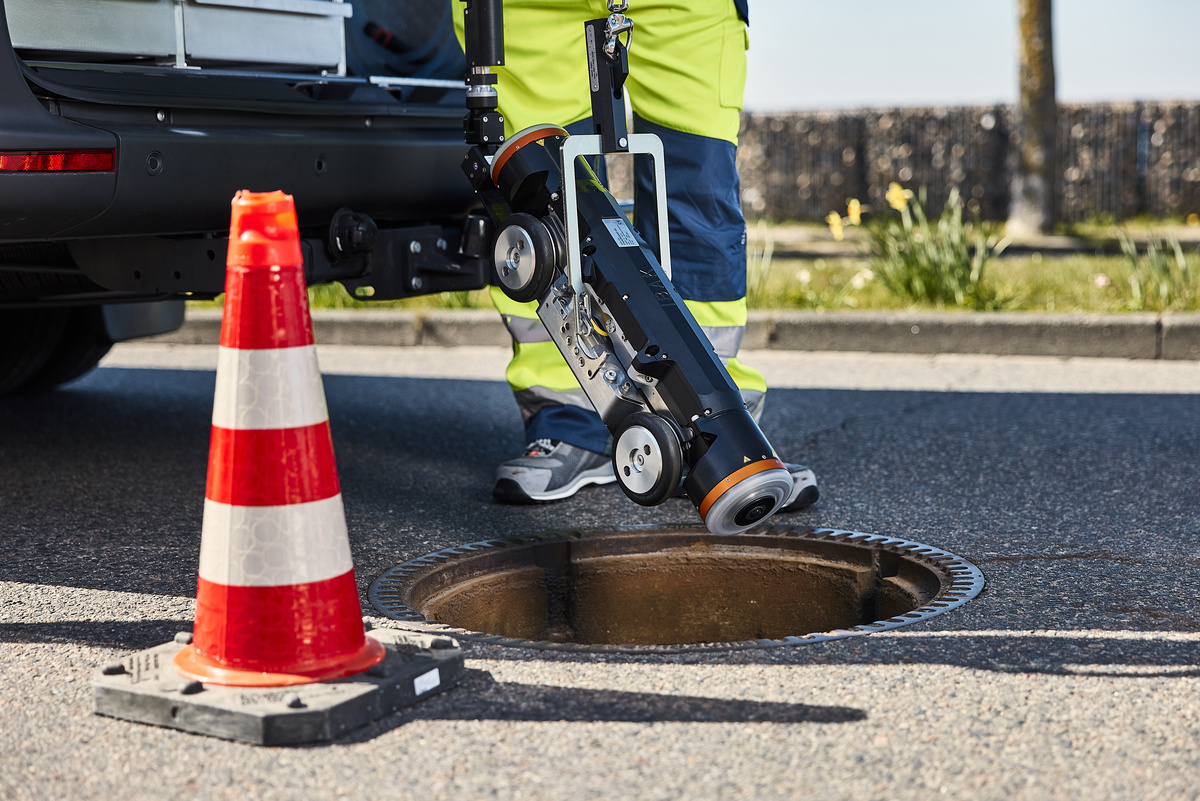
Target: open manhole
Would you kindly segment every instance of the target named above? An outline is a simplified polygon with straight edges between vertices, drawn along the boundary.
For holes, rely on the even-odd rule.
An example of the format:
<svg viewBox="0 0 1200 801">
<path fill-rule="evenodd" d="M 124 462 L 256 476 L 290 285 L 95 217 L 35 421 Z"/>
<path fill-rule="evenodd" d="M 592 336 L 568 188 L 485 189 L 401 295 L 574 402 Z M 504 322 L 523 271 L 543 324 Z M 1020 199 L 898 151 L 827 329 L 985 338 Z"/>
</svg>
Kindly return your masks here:
<svg viewBox="0 0 1200 801">
<path fill-rule="evenodd" d="M 465 638 L 497 644 L 568 651 L 672 652 L 784 646 L 854 636 L 893 628 L 937 616 L 977 596 L 984 582 L 976 566 L 940 549 L 901 539 L 850 531 L 763 526 L 738 535 L 716 536 L 697 526 L 646 526 L 563 532 L 494 539 L 446 549 L 397 565 L 371 584 L 370 601 L 386 617 L 432 627 Z"/>
</svg>

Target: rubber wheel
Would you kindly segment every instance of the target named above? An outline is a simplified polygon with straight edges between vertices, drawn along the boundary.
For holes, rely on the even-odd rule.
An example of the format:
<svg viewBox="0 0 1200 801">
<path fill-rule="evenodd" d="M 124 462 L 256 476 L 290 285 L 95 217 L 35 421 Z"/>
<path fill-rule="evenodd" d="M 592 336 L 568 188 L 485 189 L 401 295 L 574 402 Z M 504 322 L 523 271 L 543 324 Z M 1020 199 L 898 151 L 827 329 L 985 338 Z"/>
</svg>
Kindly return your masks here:
<svg viewBox="0 0 1200 801">
<path fill-rule="evenodd" d="M 612 461 L 618 484 L 627 497 L 640 505 L 649 506 L 660 504 L 675 493 L 682 479 L 683 457 L 679 438 L 671 424 L 661 417 L 647 412 L 638 412 L 625 419 L 614 434 Z"/>
<path fill-rule="evenodd" d="M 518 212 L 507 217 L 497 231 L 494 258 L 498 284 L 507 296 L 518 303 L 540 300 L 548 291 L 553 281 L 556 265 L 555 248 L 551 234 L 541 220 L 529 214 Z"/>
<path fill-rule="evenodd" d="M 67 323 L 56 347 L 39 371 L 18 389 L 22 392 L 45 392 L 76 379 L 93 369 L 114 345 L 106 331 L 101 306 L 70 308 Z"/>
<path fill-rule="evenodd" d="M 20 388 L 33 378 L 47 363 L 56 349 L 68 322 L 69 310 L 64 308 L 44 309 L 12 309 L 0 311 L 0 395 L 8 394 Z"/>
</svg>

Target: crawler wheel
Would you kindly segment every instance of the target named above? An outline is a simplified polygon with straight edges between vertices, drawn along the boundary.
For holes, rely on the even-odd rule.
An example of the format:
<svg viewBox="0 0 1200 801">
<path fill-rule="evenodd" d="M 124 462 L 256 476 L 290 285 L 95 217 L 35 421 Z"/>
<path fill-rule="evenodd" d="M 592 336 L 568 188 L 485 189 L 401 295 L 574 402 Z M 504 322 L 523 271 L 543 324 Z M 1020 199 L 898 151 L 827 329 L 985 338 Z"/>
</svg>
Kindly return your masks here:
<svg viewBox="0 0 1200 801">
<path fill-rule="evenodd" d="M 615 432 L 612 460 L 618 483 L 627 496 L 636 503 L 647 506 L 657 505 L 672 495 L 679 486 L 682 476 L 683 459 L 680 441 L 673 427 L 663 418 L 647 412 L 638 412 L 628 417 Z"/>
<path fill-rule="evenodd" d="M 552 236 L 544 223 L 535 217 L 525 213 L 515 213 L 506 219 L 499 229 L 494 250 L 495 271 L 502 289 L 508 297 L 519 302 L 538 300 L 546 294 L 553 280 L 556 263 L 556 250 Z"/>
</svg>

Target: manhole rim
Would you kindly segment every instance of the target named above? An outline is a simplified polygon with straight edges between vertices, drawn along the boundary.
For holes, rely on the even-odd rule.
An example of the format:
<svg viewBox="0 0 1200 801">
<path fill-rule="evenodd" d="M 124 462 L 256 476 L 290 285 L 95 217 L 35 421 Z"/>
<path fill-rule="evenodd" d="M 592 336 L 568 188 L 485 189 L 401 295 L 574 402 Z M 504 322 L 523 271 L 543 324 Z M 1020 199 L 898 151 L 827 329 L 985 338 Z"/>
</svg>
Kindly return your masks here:
<svg viewBox="0 0 1200 801">
<path fill-rule="evenodd" d="M 374 609 L 387 618 L 420 631 L 441 633 L 475 643 L 569 653 L 652 654 L 680 654 L 790 647 L 870 635 L 929 620 L 954 609 L 979 596 L 986 582 L 980 569 L 963 558 L 940 548 L 901 538 L 843 529 L 764 525 L 739 533 L 737 537 L 794 537 L 818 541 L 824 540 L 882 549 L 913 560 L 946 577 L 941 589 L 929 602 L 901 615 L 841 629 L 788 636 L 783 638 L 683 644 L 593 644 L 516 638 L 466 629 L 434 621 L 388 595 L 399 595 L 399 587 L 418 578 L 420 573 L 442 566 L 445 562 L 489 548 L 523 547 L 544 542 L 641 531 L 681 532 L 712 536 L 705 527 L 687 524 L 642 524 L 604 527 L 567 529 L 488 539 L 445 548 L 395 565 L 373 581 L 368 590 L 368 599 Z"/>
</svg>

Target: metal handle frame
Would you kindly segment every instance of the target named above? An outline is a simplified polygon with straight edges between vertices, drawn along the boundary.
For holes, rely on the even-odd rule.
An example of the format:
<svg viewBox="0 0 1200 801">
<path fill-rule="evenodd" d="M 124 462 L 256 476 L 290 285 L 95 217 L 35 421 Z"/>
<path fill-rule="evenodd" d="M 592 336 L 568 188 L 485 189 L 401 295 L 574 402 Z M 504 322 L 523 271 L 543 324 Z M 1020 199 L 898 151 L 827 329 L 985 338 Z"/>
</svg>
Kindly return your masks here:
<svg viewBox="0 0 1200 801">
<path fill-rule="evenodd" d="M 591 327 L 587 319 L 588 312 L 583 302 L 584 295 L 577 189 L 575 178 L 575 160 L 582 156 L 606 155 L 599 134 L 568 135 L 562 147 L 563 186 L 567 236 L 567 276 L 574 296 L 573 300 L 577 318 L 577 330 L 586 331 Z M 655 134 L 642 133 L 628 135 L 628 153 L 652 156 L 654 169 L 656 204 L 658 215 L 659 262 L 667 278 L 671 278 L 671 268 L 664 154 L 662 142 Z"/>
</svg>

